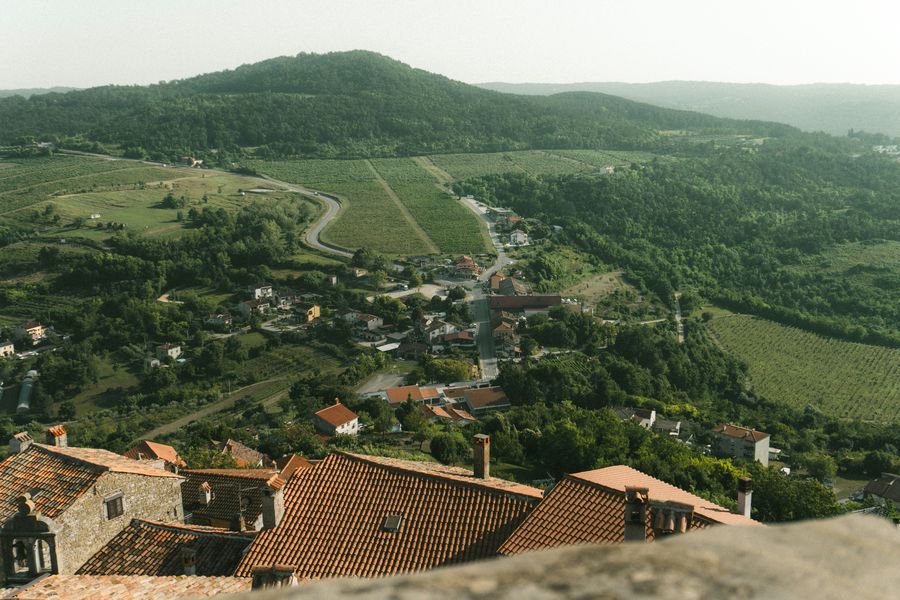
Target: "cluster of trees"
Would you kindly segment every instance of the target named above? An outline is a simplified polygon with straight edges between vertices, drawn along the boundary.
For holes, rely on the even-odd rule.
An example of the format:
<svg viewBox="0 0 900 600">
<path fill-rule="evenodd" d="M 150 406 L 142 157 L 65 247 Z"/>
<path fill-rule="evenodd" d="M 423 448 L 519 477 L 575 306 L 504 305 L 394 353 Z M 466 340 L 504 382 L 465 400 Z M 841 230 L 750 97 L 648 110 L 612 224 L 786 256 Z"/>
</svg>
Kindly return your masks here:
<svg viewBox="0 0 900 600">
<path fill-rule="evenodd" d="M 752 154 L 738 149 L 719 149 L 710 155 L 656 163 L 612 176 L 581 176 L 537 177 L 515 174 L 486 177 L 456 185 L 458 191 L 511 207 L 524 216 L 536 216 L 564 226 L 566 242 L 606 263 L 625 267 L 630 275 L 670 304 L 674 289 L 694 285 L 707 297 L 784 322 L 856 341 L 900 345 L 900 274 L 887 267 L 870 277 L 856 277 L 853 273 L 810 267 L 821 262 L 836 245 L 853 242 L 875 243 L 900 239 L 900 165 L 877 155 L 850 156 L 854 142 L 808 136 L 782 140 L 770 140 Z"/>
</svg>

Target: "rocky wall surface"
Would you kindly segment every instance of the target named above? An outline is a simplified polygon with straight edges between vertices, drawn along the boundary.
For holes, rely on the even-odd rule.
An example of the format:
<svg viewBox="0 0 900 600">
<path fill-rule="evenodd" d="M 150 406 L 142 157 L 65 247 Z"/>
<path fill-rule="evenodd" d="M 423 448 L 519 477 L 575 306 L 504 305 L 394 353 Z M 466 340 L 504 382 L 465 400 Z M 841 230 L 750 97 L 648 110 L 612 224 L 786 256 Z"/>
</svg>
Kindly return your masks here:
<svg viewBox="0 0 900 600">
<path fill-rule="evenodd" d="M 900 598 L 900 531 L 888 522 L 874 517 L 848 516 L 837 519 L 761 528 L 721 526 L 673 537 L 660 542 L 617 545 L 570 547 L 442 569 L 416 575 L 370 580 L 338 580 L 301 583 L 298 587 L 231 597 L 255 600 L 334 598 L 410 600 L 465 599 L 541 600 L 574 598 L 703 600 L 782 599 L 848 600 Z"/>
</svg>

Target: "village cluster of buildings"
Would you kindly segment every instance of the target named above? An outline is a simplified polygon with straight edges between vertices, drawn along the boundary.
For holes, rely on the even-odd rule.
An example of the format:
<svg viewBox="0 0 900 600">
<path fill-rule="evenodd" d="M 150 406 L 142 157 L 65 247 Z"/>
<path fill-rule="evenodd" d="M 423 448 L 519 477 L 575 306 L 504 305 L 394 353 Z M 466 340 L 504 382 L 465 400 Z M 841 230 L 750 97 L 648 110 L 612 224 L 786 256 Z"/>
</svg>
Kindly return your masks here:
<svg viewBox="0 0 900 600">
<path fill-rule="evenodd" d="M 275 289 L 272 285 L 264 284 L 250 289 L 248 298 L 238 303 L 238 311 L 246 318 L 254 315 L 265 316 L 275 313 L 287 313 L 295 315 L 299 324 L 305 326 L 312 324 L 321 317 L 321 307 L 314 301 L 317 296 L 310 294 L 300 294 L 295 291 L 287 289 Z M 216 314 L 207 316 L 205 323 L 219 325 L 226 315 Z M 227 325 L 230 326 L 230 319 Z"/>
<path fill-rule="evenodd" d="M 422 571 L 443 566 L 573 544 L 655 540 L 719 525 L 760 526 L 749 517 L 753 487 L 746 480 L 737 491 L 740 515 L 624 465 L 566 475 L 548 491 L 490 476 L 490 437 L 473 435 L 471 469 L 335 451 L 322 461 L 309 461 L 297 456 L 235 469 L 189 469 L 171 446 L 145 441 L 122 456 L 99 449 L 70 447 L 63 427 L 50 428 L 45 443 L 37 443 L 25 432 L 10 441 L 10 455 L 0 465 L 0 586 L 0 598 L 71 598 L 90 589 L 114 589 L 118 598 L 202 596 L 300 584 L 310 580 L 337 577 L 376 577 Z M 324 419 L 345 409 L 339 403 L 325 409 Z"/>
</svg>

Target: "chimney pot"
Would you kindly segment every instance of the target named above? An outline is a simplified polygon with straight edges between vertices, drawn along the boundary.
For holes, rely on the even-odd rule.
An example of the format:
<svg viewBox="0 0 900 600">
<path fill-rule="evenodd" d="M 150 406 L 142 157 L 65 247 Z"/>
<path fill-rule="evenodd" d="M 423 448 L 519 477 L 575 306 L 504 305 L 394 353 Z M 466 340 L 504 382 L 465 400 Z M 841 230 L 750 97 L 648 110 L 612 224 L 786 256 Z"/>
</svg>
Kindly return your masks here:
<svg viewBox="0 0 900 600">
<path fill-rule="evenodd" d="M 182 547 L 181 554 L 183 570 L 183 574 L 189 576 L 196 575 L 196 556 L 197 552 L 196 548 L 190 547 Z"/>
<path fill-rule="evenodd" d="M 293 573 L 293 567 L 286 565 L 274 565 L 267 567 L 257 567 L 252 570 L 252 590 L 288 587 L 294 587 L 298 585 L 297 580 Z"/>
<path fill-rule="evenodd" d="M 473 469 L 474 477 L 484 479 L 490 478 L 490 436 L 483 434 L 475 434 L 473 441 L 473 454 L 474 462 Z"/>
<path fill-rule="evenodd" d="M 738 481 L 738 494 L 737 498 L 738 508 L 738 513 L 750 519 L 752 504 L 752 479 L 749 477 L 741 477 Z"/>
<path fill-rule="evenodd" d="M 627 542 L 645 542 L 647 538 L 647 509 L 649 502 L 649 489 L 646 487 L 641 487 L 627 486 L 625 490 L 624 529 L 624 540 Z"/>
<path fill-rule="evenodd" d="M 64 427 L 61 425 L 57 425 L 49 428 L 46 432 L 46 440 L 48 445 L 59 447 L 67 447 L 67 434 Z"/>
<path fill-rule="evenodd" d="M 283 491 L 285 481 L 276 475 L 269 480 L 263 491 L 262 506 L 263 530 L 270 529 L 277 527 L 280 523 L 283 517 L 285 510 Z"/>
</svg>

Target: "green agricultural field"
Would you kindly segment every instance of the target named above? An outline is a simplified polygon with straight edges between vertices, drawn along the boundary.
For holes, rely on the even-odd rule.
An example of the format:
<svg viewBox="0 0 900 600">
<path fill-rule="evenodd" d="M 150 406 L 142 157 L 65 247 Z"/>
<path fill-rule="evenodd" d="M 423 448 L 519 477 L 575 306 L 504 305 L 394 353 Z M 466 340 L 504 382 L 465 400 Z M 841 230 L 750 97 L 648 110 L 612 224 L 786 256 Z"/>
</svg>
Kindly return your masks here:
<svg viewBox="0 0 900 600">
<path fill-rule="evenodd" d="M 191 208 L 217 207 L 234 210 L 245 204 L 283 194 L 241 196 L 239 190 L 255 188 L 259 183 L 258 179 L 206 171 L 152 166 L 132 161 L 112 161 L 63 155 L 57 157 L 24 161 L 2 171 L 3 176 L 16 172 L 0 180 L 0 219 L 14 226 L 29 227 L 38 226 L 41 233 L 49 239 L 86 238 L 101 240 L 112 236 L 117 230 L 111 223 L 145 235 L 162 236 L 178 235 L 184 228 L 184 221 L 178 221 L 179 211 L 184 218 Z M 183 209 L 161 208 L 160 203 L 168 192 L 186 201 Z"/>
<path fill-rule="evenodd" d="M 553 154 L 579 161 L 587 165 L 596 167 L 615 166 L 620 166 L 632 163 L 650 162 L 659 156 L 648 152 L 632 151 L 598 150 L 552 150 Z"/>
<path fill-rule="evenodd" d="M 768 399 L 801 408 L 812 404 L 831 416 L 880 421 L 896 421 L 900 415 L 900 350 L 836 340 L 747 315 L 736 315 L 712 319 L 709 324 L 710 329 L 723 347 L 747 363 L 754 389 Z"/>
<path fill-rule="evenodd" d="M 397 195 L 417 222 L 442 253 L 457 254 L 477 254 L 485 252 L 491 247 L 484 225 L 472 212 L 453 197 L 443 190 L 435 176 L 410 158 L 373 160 L 372 164 Z"/>
</svg>

